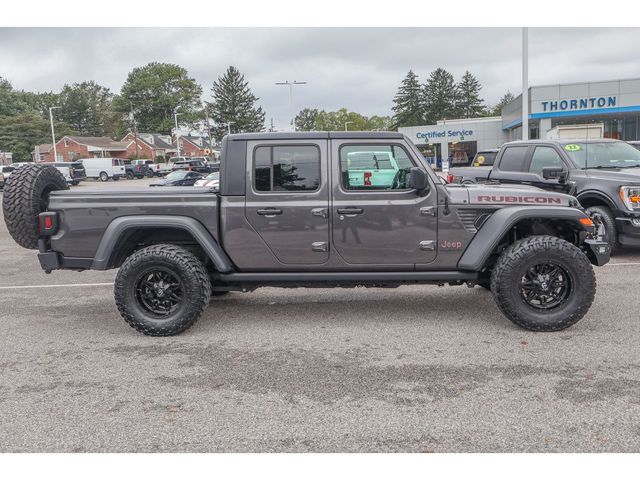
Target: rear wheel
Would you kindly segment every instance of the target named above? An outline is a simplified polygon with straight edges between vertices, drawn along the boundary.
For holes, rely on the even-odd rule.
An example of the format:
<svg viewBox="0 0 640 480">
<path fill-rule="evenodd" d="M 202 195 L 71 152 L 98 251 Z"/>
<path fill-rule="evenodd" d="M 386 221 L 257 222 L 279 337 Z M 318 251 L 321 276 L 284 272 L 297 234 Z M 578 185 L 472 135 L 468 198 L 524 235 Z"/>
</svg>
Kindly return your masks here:
<svg viewBox="0 0 640 480">
<path fill-rule="evenodd" d="M 183 332 L 195 323 L 209 303 L 211 294 L 211 286 L 207 270 L 199 259 L 190 252 L 177 246 L 164 244 L 147 247 L 134 253 L 124 263 L 117 274 L 114 291 L 117 306 L 125 321 L 132 327 L 146 335 L 155 336 L 169 336 Z"/>
<path fill-rule="evenodd" d="M 17 168 L 5 182 L 3 197 L 3 212 L 6 225 L 11 236 L 20 246 L 30 249 L 38 249 L 38 215 L 48 209 L 49 195 L 52 191 L 69 189 L 69 187 L 63 175 L 54 166 L 39 164 L 28 164 Z"/>
<path fill-rule="evenodd" d="M 615 250 L 619 245 L 615 217 L 609 208 L 602 206 L 595 206 L 585 209 L 595 223 L 597 239 L 609 243 L 611 254 L 613 254 Z"/>
<path fill-rule="evenodd" d="M 533 236 L 518 241 L 505 250 L 496 262 L 491 279 L 491 291 L 498 306 L 505 315 L 514 323 L 525 329 L 533 331 L 556 331 L 564 329 L 578 322 L 588 311 L 595 297 L 596 281 L 592 266 L 584 253 L 574 245 L 557 237 L 545 236 Z"/>
<path fill-rule="evenodd" d="M 125 176 L 126 176 L 127 179 L 130 180 L 134 179 L 134 175 L 133 172 L 128 171 Z"/>
<path fill-rule="evenodd" d="M 109 177 L 107 173 L 105 172 L 101 172 L 99 175 L 99 177 L 100 181 L 105 182 L 109 180 Z"/>
</svg>

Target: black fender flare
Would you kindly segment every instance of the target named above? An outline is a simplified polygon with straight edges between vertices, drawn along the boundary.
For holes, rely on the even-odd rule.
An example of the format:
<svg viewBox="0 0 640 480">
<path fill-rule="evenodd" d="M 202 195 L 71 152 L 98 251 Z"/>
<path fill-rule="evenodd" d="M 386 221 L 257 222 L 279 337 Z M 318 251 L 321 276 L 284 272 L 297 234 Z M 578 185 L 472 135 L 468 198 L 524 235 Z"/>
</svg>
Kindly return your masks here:
<svg viewBox="0 0 640 480">
<path fill-rule="evenodd" d="M 124 233 L 132 230 L 157 227 L 162 228 L 168 227 L 183 230 L 191 234 L 213 263 L 218 271 L 222 273 L 227 273 L 234 270 L 233 264 L 222 248 L 208 230 L 194 218 L 182 216 L 137 215 L 118 217 L 109 224 L 102 237 L 93 259 L 92 269 L 99 270 L 105 270 L 109 268 L 109 263 L 119 241 Z"/>
<path fill-rule="evenodd" d="M 607 207 L 612 210 L 619 210 L 614 200 L 607 194 L 600 191 L 594 190 L 584 190 L 574 196 L 581 202 L 584 198 L 597 198 Z"/>
<path fill-rule="evenodd" d="M 580 218 L 589 218 L 582 211 L 572 207 L 538 206 L 515 206 L 513 207 L 505 207 L 494 212 L 472 239 L 458 263 L 458 268 L 462 270 L 480 271 L 500 241 L 509 230 L 520 221 L 530 218 L 570 221 L 582 229 L 586 228 L 580 222 Z"/>
</svg>

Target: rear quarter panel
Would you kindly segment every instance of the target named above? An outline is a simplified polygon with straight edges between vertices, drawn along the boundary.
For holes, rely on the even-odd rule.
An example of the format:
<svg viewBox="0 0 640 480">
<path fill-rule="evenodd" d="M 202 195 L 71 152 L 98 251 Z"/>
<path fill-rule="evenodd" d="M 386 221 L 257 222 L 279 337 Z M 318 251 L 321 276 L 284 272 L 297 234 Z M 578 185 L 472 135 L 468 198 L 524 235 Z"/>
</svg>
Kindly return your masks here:
<svg viewBox="0 0 640 480">
<path fill-rule="evenodd" d="M 125 216 L 146 215 L 170 215 L 191 217 L 199 221 L 211 233 L 214 238 L 218 239 L 218 196 L 209 189 L 190 187 L 158 187 L 111 191 L 97 190 L 93 191 L 83 190 L 58 191 L 51 194 L 48 210 L 58 212 L 60 219 L 60 230 L 51 240 L 51 248 L 67 257 L 93 258 L 104 233 L 109 224 L 115 219 Z"/>
</svg>

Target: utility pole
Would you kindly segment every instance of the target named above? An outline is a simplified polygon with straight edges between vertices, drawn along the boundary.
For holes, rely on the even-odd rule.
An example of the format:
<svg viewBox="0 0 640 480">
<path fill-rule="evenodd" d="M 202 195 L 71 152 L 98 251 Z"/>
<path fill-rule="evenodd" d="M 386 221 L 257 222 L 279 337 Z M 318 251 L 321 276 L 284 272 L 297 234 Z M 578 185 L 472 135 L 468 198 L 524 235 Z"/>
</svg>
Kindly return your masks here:
<svg viewBox="0 0 640 480">
<path fill-rule="evenodd" d="M 136 147 L 136 159 L 140 159 L 140 157 L 138 139 L 137 124 L 135 118 L 132 102 L 130 102 L 131 111 L 130 109 L 131 118 L 133 126 L 134 139 Z"/>
<path fill-rule="evenodd" d="M 205 104 L 204 106 L 204 110 L 207 128 L 208 135 L 209 139 L 210 153 L 210 160 L 214 161 L 213 160 L 214 155 L 213 152 L 213 141 L 209 119 L 208 112 Z"/>
<path fill-rule="evenodd" d="M 174 115 L 176 134 L 176 139 L 177 153 L 177 157 L 180 157 L 180 151 L 179 136 L 178 125 L 178 121 L 177 119 L 180 114 L 181 113 L 175 113 Z"/>
<path fill-rule="evenodd" d="M 345 132 L 348 131 L 348 125 L 356 122 L 352 121 L 345 121 L 344 124 L 344 130 Z"/>
<path fill-rule="evenodd" d="M 523 26 L 522 33 L 522 111 L 522 140 L 528 140 L 529 136 L 529 103 L 528 80 L 528 28 Z"/>
<path fill-rule="evenodd" d="M 228 129 L 228 134 L 231 135 L 231 131 L 230 126 L 231 124 L 235 124 L 235 122 L 231 121 L 227 121 L 229 122 L 226 122 Z"/>
<path fill-rule="evenodd" d="M 290 98 L 291 121 L 293 131 L 296 131 L 295 120 L 293 101 L 293 85 L 304 85 L 308 82 L 301 82 L 295 81 L 291 82 L 287 80 L 288 81 L 282 82 L 276 82 L 275 85 L 285 85 L 289 86 Z"/>
<path fill-rule="evenodd" d="M 54 153 L 54 157 L 53 161 L 57 163 L 57 152 L 55 136 L 54 125 L 53 121 L 52 110 L 62 108 L 59 106 L 52 106 L 54 107 L 49 107 L 49 112 L 51 129 L 52 139 L 52 144 Z"/>
</svg>

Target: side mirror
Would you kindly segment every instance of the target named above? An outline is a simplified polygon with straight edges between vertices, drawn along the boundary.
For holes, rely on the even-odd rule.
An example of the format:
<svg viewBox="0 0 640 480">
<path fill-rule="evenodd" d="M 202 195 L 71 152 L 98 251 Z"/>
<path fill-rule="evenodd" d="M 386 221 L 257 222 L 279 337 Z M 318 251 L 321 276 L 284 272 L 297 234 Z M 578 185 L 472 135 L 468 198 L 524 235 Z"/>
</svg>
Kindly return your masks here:
<svg viewBox="0 0 640 480">
<path fill-rule="evenodd" d="M 429 187 L 428 178 L 426 172 L 418 167 L 412 167 L 409 173 L 408 186 L 416 190 L 419 194 L 425 191 Z"/>
<path fill-rule="evenodd" d="M 566 180 L 568 173 L 563 167 L 555 166 L 550 166 L 548 167 L 544 167 L 542 171 L 542 177 L 547 180 L 554 179 L 558 179 L 559 182 L 562 183 Z"/>
</svg>

